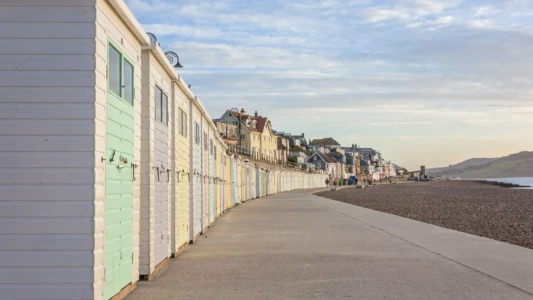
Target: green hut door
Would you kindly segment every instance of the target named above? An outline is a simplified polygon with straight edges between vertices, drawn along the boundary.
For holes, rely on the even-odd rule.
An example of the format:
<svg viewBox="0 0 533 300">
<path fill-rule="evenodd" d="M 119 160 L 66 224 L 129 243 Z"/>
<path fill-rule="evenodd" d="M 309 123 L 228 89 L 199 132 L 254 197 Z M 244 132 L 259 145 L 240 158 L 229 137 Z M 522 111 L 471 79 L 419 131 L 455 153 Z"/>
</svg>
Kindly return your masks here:
<svg viewBox="0 0 533 300">
<path fill-rule="evenodd" d="M 134 77 L 134 69 L 133 65 L 114 44 L 110 43 L 108 47 L 108 87 L 107 96 L 106 141 L 105 218 L 105 242 L 104 246 L 105 288 L 105 299 L 108 299 L 118 293 L 122 288 L 131 283 L 132 272 L 133 204 L 133 183 L 134 177 L 133 173 L 134 133 L 134 111 L 133 107 L 134 91 L 133 81 Z"/>
</svg>

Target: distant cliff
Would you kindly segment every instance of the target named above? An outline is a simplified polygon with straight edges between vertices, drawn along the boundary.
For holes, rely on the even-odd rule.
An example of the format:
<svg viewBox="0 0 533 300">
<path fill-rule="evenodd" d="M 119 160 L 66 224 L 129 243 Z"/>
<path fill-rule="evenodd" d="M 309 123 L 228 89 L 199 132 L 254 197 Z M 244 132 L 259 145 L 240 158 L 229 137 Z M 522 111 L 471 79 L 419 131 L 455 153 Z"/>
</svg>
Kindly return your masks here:
<svg viewBox="0 0 533 300">
<path fill-rule="evenodd" d="M 434 168 L 425 170 L 428 176 L 449 176 L 465 178 L 488 178 L 511 177 L 533 177 L 533 152 L 526 151 L 499 158 L 473 158 L 457 164 L 442 168 Z"/>
</svg>

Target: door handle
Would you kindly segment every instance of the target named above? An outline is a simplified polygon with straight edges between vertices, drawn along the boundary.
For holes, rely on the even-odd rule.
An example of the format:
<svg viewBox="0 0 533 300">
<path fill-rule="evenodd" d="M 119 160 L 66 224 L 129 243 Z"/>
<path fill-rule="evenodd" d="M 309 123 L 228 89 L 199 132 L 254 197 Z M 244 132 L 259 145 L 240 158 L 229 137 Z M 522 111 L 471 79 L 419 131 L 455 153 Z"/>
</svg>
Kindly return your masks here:
<svg viewBox="0 0 533 300">
<path fill-rule="evenodd" d="M 116 152 L 114 149 L 111 157 L 109 161 L 110 163 L 114 161 L 115 152 Z"/>
<path fill-rule="evenodd" d="M 131 165 L 132 169 L 133 181 L 134 181 L 136 180 L 135 175 L 135 169 L 139 166 L 136 164 L 132 163 Z"/>
</svg>

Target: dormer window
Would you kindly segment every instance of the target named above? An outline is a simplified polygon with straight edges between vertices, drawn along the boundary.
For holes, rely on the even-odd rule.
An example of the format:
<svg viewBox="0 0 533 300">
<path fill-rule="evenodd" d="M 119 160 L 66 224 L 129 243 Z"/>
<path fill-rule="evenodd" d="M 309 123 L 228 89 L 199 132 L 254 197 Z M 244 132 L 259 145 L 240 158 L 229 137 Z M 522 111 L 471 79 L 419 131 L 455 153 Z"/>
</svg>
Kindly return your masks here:
<svg viewBox="0 0 533 300">
<path fill-rule="evenodd" d="M 252 127 L 255 128 L 256 128 L 257 121 L 255 120 L 253 120 L 252 123 Z"/>
</svg>

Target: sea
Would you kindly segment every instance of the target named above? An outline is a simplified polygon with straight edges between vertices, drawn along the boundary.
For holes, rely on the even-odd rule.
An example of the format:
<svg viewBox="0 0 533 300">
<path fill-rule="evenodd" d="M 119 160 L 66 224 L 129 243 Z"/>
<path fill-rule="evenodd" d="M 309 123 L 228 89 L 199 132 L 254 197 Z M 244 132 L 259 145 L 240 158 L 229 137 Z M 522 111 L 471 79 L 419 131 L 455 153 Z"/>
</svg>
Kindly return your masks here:
<svg viewBox="0 0 533 300">
<path fill-rule="evenodd" d="M 533 177 L 518 177 L 514 178 L 488 178 L 478 179 L 480 180 L 497 181 L 501 182 L 517 184 L 521 185 L 530 186 L 529 189 L 533 189 Z"/>
</svg>

